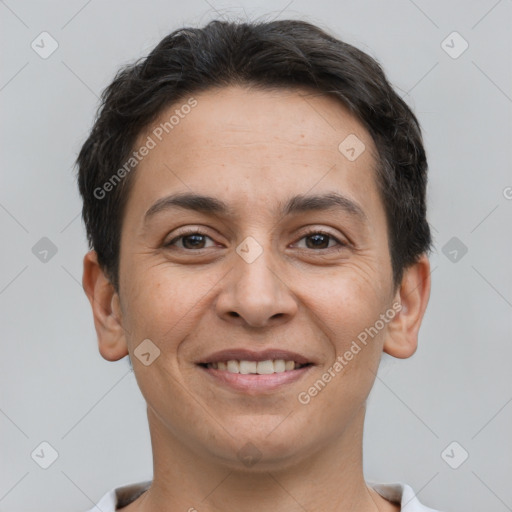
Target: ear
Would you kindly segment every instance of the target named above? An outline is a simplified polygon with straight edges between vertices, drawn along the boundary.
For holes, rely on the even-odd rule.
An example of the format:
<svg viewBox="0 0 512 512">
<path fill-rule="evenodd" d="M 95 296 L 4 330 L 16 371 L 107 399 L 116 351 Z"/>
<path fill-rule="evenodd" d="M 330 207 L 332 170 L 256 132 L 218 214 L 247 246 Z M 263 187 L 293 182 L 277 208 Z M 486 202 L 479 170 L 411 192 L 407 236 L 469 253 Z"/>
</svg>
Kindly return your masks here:
<svg viewBox="0 0 512 512">
<path fill-rule="evenodd" d="M 418 262 L 405 269 L 403 278 L 393 304 L 401 304 L 401 308 L 387 326 L 386 338 L 383 347 L 384 352 L 397 358 L 407 358 L 413 355 L 417 349 L 418 337 L 418 332 L 429 300 L 431 283 L 430 272 L 430 263 L 425 253 Z"/>
<path fill-rule="evenodd" d="M 119 296 L 99 265 L 96 251 L 89 251 L 85 256 L 83 262 L 83 270 L 82 285 L 92 307 L 95 327 L 97 333 L 99 350 L 103 358 L 109 361 L 116 361 L 128 355 L 127 344 L 123 327 Z"/>
</svg>

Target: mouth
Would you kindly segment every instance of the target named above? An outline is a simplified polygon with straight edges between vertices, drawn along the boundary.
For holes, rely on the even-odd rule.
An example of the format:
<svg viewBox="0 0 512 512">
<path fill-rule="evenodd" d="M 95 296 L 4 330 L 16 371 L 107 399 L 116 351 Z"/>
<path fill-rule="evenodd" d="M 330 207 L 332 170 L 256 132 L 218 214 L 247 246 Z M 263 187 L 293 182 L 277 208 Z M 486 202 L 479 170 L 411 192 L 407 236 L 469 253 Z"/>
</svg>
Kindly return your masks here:
<svg viewBox="0 0 512 512">
<path fill-rule="evenodd" d="M 246 350 L 230 350 L 215 353 L 196 363 L 196 365 L 216 383 L 224 387 L 252 394 L 275 390 L 286 384 L 290 384 L 300 379 L 314 367 L 315 363 L 304 356 L 292 352 L 269 350 L 259 353 Z"/>
<path fill-rule="evenodd" d="M 230 360 L 205 363 L 198 363 L 198 365 L 204 368 L 217 370 L 230 373 L 247 375 L 251 374 L 262 375 L 267 375 L 277 373 L 282 373 L 297 370 L 312 365 L 312 363 L 306 363 L 302 364 L 292 360 L 277 359 L 273 360 L 270 359 L 261 361 L 241 360 Z"/>
</svg>

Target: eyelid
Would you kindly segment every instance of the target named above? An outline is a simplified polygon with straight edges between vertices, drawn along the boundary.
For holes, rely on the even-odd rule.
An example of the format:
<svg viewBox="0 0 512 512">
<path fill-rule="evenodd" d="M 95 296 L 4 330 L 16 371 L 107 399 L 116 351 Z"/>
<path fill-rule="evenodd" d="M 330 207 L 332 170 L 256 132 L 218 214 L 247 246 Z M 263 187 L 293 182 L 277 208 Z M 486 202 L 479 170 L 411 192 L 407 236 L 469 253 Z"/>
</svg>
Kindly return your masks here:
<svg viewBox="0 0 512 512">
<path fill-rule="evenodd" d="M 292 245 L 296 244 L 306 237 L 316 234 L 320 234 L 325 235 L 334 240 L 339 248 L 352 246 L 352 243 L 345 238 L 333 233 L 327 228 L 315 226 L 311 226 L 304 229 L 297 240 Z M 164 247 L 169 247 L 175 245 L 176 242 L 183 238 L 197 234 L 206 237 L 215 242 L 213 238 L 205 232 L 208 228 L 195 226 L 197 227 L 184 228 L 176 232 L 171 240 L 163 244 Z M 335 246 L 321 249 L 303 249 L 309 251 L 318 252 L 331 250 L 335 250 Z M 180 250 L 194 252 L 199 252 L 209 248 L 189 249 L 183 249 L 179 248 Z"/>
<path fill-rule="evenodd" d="M 204 236 L 213 240 L 213 237 L 207 234 L 208 228 L 196 226 L 197 227 L 192 227 L 180 229 L 177 230 L 169 241 L 163 243 L 164 248 L 165 247 L 169 246 L 180 239 L 189 236 L 197 234 L 198 235 Z M 197 252 L 202 249 L 196 249 Z M 182 250 L 187 250 L 186 248 Z"/>
<path fill-rule="evenodd" d="M 316 234 L 320 234 L 325 235 L 336 241 L 337 245 L 340 247 L 348 247 L 352 245 L 346 238 L 333 233 L 329 230 L 325 228 L 316 227 L 312 227 L 308 228 L 303 232 L 302 232 L 297 240 L 294 244 L 309 236 Z M 335 249 L 336 246 L 323 249 L 307 249 L 305 250 L 312 250 L 316 252 L 331 250 Z"/>
</svg>

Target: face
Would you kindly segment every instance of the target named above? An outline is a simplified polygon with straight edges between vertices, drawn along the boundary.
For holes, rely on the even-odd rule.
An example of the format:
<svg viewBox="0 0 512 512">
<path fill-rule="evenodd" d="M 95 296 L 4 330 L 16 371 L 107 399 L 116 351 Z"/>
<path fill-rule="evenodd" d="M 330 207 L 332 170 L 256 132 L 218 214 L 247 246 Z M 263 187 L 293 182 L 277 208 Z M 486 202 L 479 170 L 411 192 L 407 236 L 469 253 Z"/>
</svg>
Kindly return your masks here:
<svg viewBox="0 0 512 512">
<path fill-rule="evenodd" d="M 138 165 L 127 204 L 121 236 L 119 322 L 123 330 L 119 358 L 129 353 L 140 389 L 148 404 L 148 411 L 159 430 L 197 454 L 240 467 L 240 450 L 257 450 L 261 468 L 290 463 L 333 443 L 363 406 L 372 386 L 383 349 L 390 343 L 390 326 L 397 322 L 396 296 L 394 292 L 384 207 L 375 183 L 376 149 L 369 134 L 344 106 L 331 98 L 304 90 L 257 91 L 239 87 L 226 87 L 193 95 L 197 103 L 159 141 L 151 130 L 139 137 L 142 145 L 149 134 L 157 144 Z M 308 363 L 300 369 L 290 369 L 293 363 L 253 363 L 260 359 Z M 165 111 L 155 125 L 168 120 L 181 103 Z M 230 373 L 238 364 L 222 362 L 243 360 L 238 370 L 264 374 Z M 184 200 L 185 195 L 208 196 L 202 200 Z M 216 368 L 206 364 L 219 361 Z"/>
</svg>

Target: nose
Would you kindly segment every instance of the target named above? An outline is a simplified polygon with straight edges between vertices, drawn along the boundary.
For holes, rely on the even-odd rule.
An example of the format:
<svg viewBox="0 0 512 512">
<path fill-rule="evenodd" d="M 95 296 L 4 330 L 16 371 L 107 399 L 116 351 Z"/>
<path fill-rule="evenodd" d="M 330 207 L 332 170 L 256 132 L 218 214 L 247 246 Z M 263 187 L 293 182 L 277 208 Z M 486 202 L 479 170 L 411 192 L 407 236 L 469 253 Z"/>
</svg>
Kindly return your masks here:
<svg viewBox="0 0 512 512">
<path fill-rule="evenodd" d="M 273 324 L 290 321 L 298 309 L 297 302 L 281 267 L 275 264 L 276 260 L 271 253 L 271 249 L 261 247 L 261 253 L 253 260 L 250 253 L 257 249 L 252 245 L 247 258 L 242 250 L 233 255 L 233 267 L 223 280 L 223 287 L 217 299 L 216 305 L 217 313 L 223 319 L 236 324 L 254 327 L 267 327 Z"/>
</svg>

